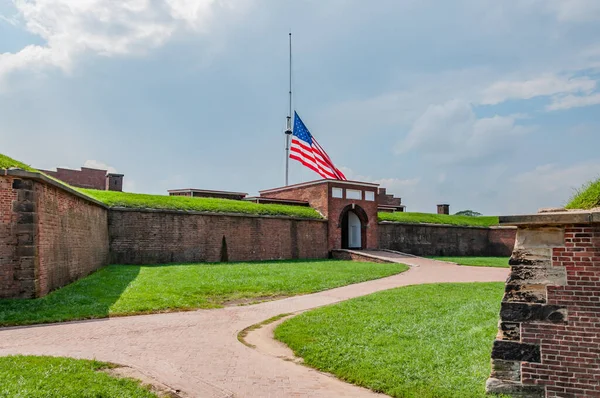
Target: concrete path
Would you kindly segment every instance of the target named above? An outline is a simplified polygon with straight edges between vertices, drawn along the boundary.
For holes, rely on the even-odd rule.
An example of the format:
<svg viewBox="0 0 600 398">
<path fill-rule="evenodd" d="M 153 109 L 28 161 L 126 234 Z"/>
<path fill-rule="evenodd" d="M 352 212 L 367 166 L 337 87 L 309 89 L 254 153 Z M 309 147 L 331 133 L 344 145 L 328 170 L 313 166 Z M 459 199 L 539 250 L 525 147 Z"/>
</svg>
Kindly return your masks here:
<svg viewBox="0 0 600 398">
<path fill-rule="evenodd" d="M 303 366 L 288 362 L 245 346 L 237 340 L 237 333 L 247 327 L 279 314 L 301 311 L 396 287 L 417 284 L 443 282 L 505 281 L 509 269 L 474 267 L 463 267 L 447 263 L 383 252 L 376 255 L 387 256 L 398 262 L 412 263 L 414 267 L 402 274 L 312 294 L 253 305 L 210 310 L 126 317 L 38 326 L 0 329 L 0 355 L 21 354 L 63 356 L 94 359 L 127 365 L 191 397 L 366 397 L 378 395 Z"/>
</svg>

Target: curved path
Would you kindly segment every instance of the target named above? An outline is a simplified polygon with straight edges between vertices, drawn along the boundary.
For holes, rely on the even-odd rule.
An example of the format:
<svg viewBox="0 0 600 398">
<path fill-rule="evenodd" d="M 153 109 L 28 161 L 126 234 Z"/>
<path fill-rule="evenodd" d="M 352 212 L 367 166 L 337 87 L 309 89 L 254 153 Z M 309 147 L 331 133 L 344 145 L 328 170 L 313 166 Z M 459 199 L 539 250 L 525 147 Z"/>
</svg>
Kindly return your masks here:
<svg viewBox="0 0 600 398">
<path fill-rule="evenodd" d="M 321 292 L 253 305 L 210 310 L 126 317 L 27 327 L 0 328 L 0 355 L 18 354 L 63 356 L 94 359 L 127 365 L 191 397 L 325 397 L 339 396 L 356 397 L 381 396 L 364 389 L 348 384 L 309 368 L 262 353 L 239 343 L 237 333 L 247 327 L 279 314 L 295 312 L 330 304 L 382 290 L 414 284 L 446 282 L 505 281 L 509 269 L 459 266 L 452 264 L 389 253 L 379 253 L 414 267 L 398 275 Z"/>
</svg>

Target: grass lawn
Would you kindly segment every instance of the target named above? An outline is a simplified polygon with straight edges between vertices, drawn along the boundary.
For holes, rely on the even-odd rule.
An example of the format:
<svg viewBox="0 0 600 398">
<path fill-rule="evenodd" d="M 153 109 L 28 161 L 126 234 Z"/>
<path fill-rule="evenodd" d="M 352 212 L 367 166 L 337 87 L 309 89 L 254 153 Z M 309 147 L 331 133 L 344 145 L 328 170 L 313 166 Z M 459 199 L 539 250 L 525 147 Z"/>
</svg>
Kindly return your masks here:
<svg viewBox="0 0 600 398">
<path fill-rule="evenodd" d="M 596 207 L 600 207 L 600 178 L 589 182 L 576 191 L 576 192 L 570 200 L 566 207 L 568 209 L 591 209 Z"/>
<path fill-rule="evenodd" d="M 508 263 L 510 257 L 429 257 L 437 260 L 456 263 L 460 265 L 471 266 L 496 267 L 507 268 L 510 267 Z"/>
<path fill-rule="evenodd" d="M 384 277 L 405 271 L 408 267 L 401 264 L 381 264 L 331 260 L 314 261 L 283 261 L 244 263 L 194 264 L 153 266 L 113 265 L 105 267 L 87 277 L 38 299 L 0 299 L 0 326 L 31 324 L 156 312 L 219 307 L 231 301 L 253 301 L 277 297 L 311 293 L 350 284 Z"/>
<path fill-rule="evenodd" d="M 281 205 L 275 204 L 258 204 L 245 201 L 211 198 L 197 198 L 178 196 L 173 196 L 142 194 L 86 189 L 76 189 L 84 194 L 104 203 L 110 207 L 143 208 L 214 212 L 237 213 L 257 215 L 279 215 L 311 219 L 322 219 L 321 215 L 311 207 Z"/>
<path fill-rule="evenodd" d="M 480 216 L 476 217 L 455 215 L 432 214 L 426 213 L 398 212 L 391 213 L 385 212 L 379 212 L 378 217 L 379 221 L 384 221 L 408 223 L 423 223 L 442 224 L 464 226 L 477 226 L 484 227 L 499 225 L 499 220 L 497 216 Z"/>
<path fill-rule="evenodd" d="M 470 283 L 466 284 L 438 284 L 403 287 L 373 294 L 304 313 L 286 321 L 276 328 L 275 336 L 294 350 L 308 365 L 333 374 L 344 380 L 396 397 L 410 398 L 447 397 L 484 397 L 486 380 L 490 371 L 490 353 L 496 332 L 501 299 L 504 289 L 504 283 Z"/>
<path fill-rule="evenodd" d="M 154 394 L 142 387 L 135 380 L 114 378 L 99 370 L 110 368 L 109 364 L 93 361 L 54 357 L 24 356 L 0 357 L 0 397 L 56 398 L 98 398 L 102 397 L 157 398 Z"/>
</svg>

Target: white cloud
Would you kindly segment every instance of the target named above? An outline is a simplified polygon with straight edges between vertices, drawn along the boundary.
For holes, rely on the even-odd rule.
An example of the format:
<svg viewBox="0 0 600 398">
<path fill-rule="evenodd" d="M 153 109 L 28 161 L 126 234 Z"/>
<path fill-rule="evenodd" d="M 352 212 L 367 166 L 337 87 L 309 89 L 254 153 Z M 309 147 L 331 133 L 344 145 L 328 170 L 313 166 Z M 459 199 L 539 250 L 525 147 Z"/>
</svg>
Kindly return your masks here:
<svg viewBox="0 0 600 398">
<path fill-rule="evenodd" d="M 15 70 L 26 68 L 56 67 L 68 72 L 77 56 L 88 51 L 99 55 L 108 56 L 130 54 L 138 54 L 161 45 L 179 30 L 188 28 L 204 32 L 210 27 L 215 8 L 232 9 L 234 3 L 229 0 L 168 0 L 161 2 L 146 0 L 13 0 L 19 18 L 26 30 L 40 37 L 47 43 L 43 46 L 30 45 L 17 52 L 0 54 L 0 84 L 2 77 Z"/>
<path fill-rule="evenodd" d="M 434 156 L 436 161 L 444 163 L 452 163 L 467 159 L 480 158 L 492 153 L 496 153 L 510 145 L 511 139 L 530 130 L 530 128 L 514 124 L 519 115 L 505 116 L 495 116 L 487 118 L 477 118 L 469 103 L 458 100 L 453 100 L 441 105 L 432 105 L 415 121 L 410 131 L 404 140 L 398 143 L 395 148 L 397 153 L 402 154 L 414 150 L 419 150 L 426 154 Z"/>
<path fill-rule="evenodd" d="M 564 110 L 572 108 L 589 106 L 596 105 L 600 104 L 600 93 L 595 93 L 595 94 L 579 96 L 572 95 L 560 96 L 554 97 L 551 104 L 545 109 L 552 111 L 557 110 Z"/>
<path fill-rule="evenodd" d="M 510 99 L 529 99 L 540 96 L 547 96 L 562 93 L 584 93 L 591 92 L 596 86 L 597 82 L 587 77 L 577 77 L 559 76 L 551 74 L 547 74 L 533 79 L 520 81 L 500 81 L 493 84 L 484 90 L 483 95 L 482 103 L 491 105 L 500 103 Z"/>
<path fill-rule="evenodd" d="M 559 21 L 568 22 L 585 22 L 597 20 L 600 20 L 600 2 L 597 0 L 538 0 L 539 5 L 545 6 L 547 10 L 554 13 Z"/>
<path fill-rule="evenodd" d="M 109 173 L 115 173 L 117 172 L 115 168 L 110 166 L 105 163 L 99 161 L 93 160 L 86 160 L 84 163 L 83 167 L 91 168 L 96 169 L 105 170 Z"/>
<path fill-rule="evenodd" d="M 553 164 L 549 164 L 541 165 L 532 170 L 517 175 L 509 181 L 509 191 L 514 197 L 511 206 L 517 211 L 528 208 L 532 210 L 544 207 L 557 207 L 564 206 L 568 201 L 571 194 L 585 183 L 593 179 L 600 177 L 600 162 L 585 162 L 563 167 Z"/>
<path fill-rule="evenodd" d="M 413 192 L 416 187 L 420 184 L 421 178 L 418 177 L 406 179 L 393 178 L 374 178 L 370 176 L 366 176 L 355 173 L 352 169 L 342 166 L 339 168 L 349 180 L 367 182 L 378 184 L 383 188 L 387 188 L 387 193 L 394 194 L 397 196 L 406 195 L 407 192 Z"/>
</svg>

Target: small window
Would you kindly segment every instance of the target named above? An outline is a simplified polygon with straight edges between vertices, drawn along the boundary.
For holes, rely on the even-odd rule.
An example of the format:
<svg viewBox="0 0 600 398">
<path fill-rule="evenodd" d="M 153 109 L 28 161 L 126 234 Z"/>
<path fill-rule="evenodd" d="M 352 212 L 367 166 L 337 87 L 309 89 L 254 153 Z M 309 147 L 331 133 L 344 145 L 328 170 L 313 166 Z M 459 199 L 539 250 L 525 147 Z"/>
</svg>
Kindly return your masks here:
<svg viewBox="0 0 600 398">
<path fill-rule="evenodd" d="M 361 200 L 362 198 L 362 191 L 358 190 L 354 190 L 348 189 L 346 191 L 346 198 L 348 199 L 352 199 Z"/>
<path fill-rule="evenodd" d="M 335 198 L 343 198 L 343 189 L 341 188 L 337 188 L 333 187 L 332 190 L 332 197 Z"/>
<path fill-rule="evenodd" d="M 374 201 L 375 199 L 375 193 L 372 191 L 365 191 L 365 200 L 368 201 Z"/>
</svg>

